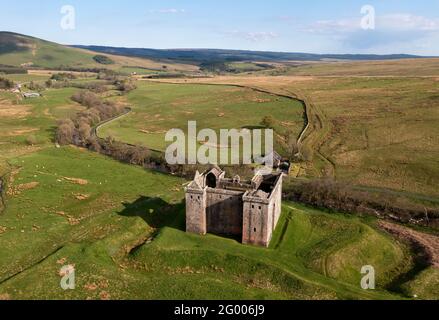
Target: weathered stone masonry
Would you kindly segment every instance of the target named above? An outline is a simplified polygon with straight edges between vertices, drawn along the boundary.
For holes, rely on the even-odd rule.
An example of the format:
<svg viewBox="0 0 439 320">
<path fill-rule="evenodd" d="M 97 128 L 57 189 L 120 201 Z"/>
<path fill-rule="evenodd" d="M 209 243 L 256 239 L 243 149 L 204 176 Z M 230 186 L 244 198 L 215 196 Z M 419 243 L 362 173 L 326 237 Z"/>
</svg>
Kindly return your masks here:
<svg viewBox="0 0 439 320">
<path fill-rule="evenodd" d="M 186 189 L 186 228 L 187 232 L 204 235 L 208 233 L 241 236 L 243 244 L 250 244 L 268 247 L 280 216 L 282 200 L 282 174 L 267 175 L 265 176 L 257 175 L 250 181 L 243 181 L 237 176 L 232 179 L 225 178 L 225 172 L 215 166 L 214 168 L 202 174 L 197 172 L 195 178 Z"/>
</svg>

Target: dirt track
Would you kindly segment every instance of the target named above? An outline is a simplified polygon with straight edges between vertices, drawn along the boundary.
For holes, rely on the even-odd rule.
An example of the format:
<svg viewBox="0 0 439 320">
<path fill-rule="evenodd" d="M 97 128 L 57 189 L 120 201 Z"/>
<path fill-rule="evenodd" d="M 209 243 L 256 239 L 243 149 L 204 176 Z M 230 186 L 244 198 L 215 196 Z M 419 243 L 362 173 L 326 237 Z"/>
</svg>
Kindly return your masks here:
<svg viewBox="0 0 439 320">
<path fill-rule="evenodd" d="M 424 249 L 429 258 L 430 262 L 434 267 L 439 268 L 439 236 L 437 236 L 425 233 L 419 232 L 409 228 L 385 221 L 381 221 L 379 224 L 380 227 L 386 231 L 398 237 L 408 241 L 417 245 Z"/>
</svg>

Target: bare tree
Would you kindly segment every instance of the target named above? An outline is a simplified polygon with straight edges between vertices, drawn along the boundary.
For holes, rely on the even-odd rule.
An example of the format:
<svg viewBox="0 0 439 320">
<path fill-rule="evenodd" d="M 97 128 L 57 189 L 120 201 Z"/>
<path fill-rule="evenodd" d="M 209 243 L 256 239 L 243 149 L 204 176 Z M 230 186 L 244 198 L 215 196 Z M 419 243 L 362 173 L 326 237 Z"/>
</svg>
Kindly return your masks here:
<svg viewBox="0 0 439 320">
<path fill-rule="evenodd" d="M 58 127 L 56 133 L 56 140 L 59 144 L 64 145 L 72 144 L 75 131 L 75 126 L 73 122 L 69 119 L 65 120 L 61 120 L 58 125 Z"/>
</svg>

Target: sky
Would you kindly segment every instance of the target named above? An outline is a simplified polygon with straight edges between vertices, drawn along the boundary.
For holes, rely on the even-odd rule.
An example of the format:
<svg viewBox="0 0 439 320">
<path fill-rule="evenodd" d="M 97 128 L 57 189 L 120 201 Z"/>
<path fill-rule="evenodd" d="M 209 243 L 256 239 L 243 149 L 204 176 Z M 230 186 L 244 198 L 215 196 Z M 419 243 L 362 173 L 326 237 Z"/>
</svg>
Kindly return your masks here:
<svg viewBox="0 0 439 320">
<path fill-rule="evenodd" d="M 397 54 L 439 55 L 439 0 L 310 0 L 306 1 L 286 0 L 145 0 L 68 0 L 30 0 L 10 1 L 0 0 L 0 30 L 25 34 L 64 44 L 98 45 L 145 48 L 210 48 L 319 53 L 332 53 Z M 71 7 L 74 9 L 74 20 L 72 14 Z"/>
</svg>

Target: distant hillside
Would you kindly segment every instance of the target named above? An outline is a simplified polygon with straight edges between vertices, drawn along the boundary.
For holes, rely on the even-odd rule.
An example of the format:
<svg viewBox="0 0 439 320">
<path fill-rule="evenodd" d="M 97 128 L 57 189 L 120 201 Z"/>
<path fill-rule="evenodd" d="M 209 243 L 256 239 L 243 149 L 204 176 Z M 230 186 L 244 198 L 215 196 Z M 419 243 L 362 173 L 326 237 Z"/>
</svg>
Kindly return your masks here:
<svg viewBox="0 0 439 320">
<path fill-rule="evenodd" d="M 67 47 L 54 43 L 31 37 L 13 33 L 5 32 L 0 32 L 0 60 L 2 64 L 12 66 L 52 68 L 57 68 L 62 66 L 77 67 L 91 68 L 100 66 L 93 59 L 94 55 L 78 49 Z"/>
<path fill-rule="evenodd" d="M 99 69 L 103 68 L 127 72 L 134 72 L 146 74 L 153 72 L 197 72 L 200 65 L 212 63 L 252 61 L 270 62 L 289 61 L 320 61 L 328 59 L 347 60 L 388 60 L 408 58 L 421 58 L 417 56 L 400 54 L 396 55 L 325 55 L 301 53 L 289 53 L 256 51 L 209 49 L 174 49 L 166 50 L 135 48 L 124 48 L 97 46 L 66 46 L 33 37 L 10 32 L 0 32 L 0 60 L 1 70 L 15 70 L 14 68 L 73 69 Z"/>
<path fill-rule="evenodd" d="M 327 59 L 350 60 L 387 60 L 411 58 L 421 58 L 418 56 L 401 54 L 389 55 L 368 55 L 346 54 L 322 54 L 295 53 L 275 52 L 257 51 L 235 50 L 207 49 L 171 49 L 165 50 L 138 48 L 107 47 L 105 46 L 81 46 L 79 45 L 74 47 L 110 54 L 165 60 L 178 61 L 197 64 L 214 61 L 232 62 L 245 61 L 265 61 L 269 62 L 284 61 L 321 61 Z"/>
<path fill-rule="evenodd" d="M 107 55 L 103 58 L 102 53 L 98 53 L 82 49 L 70 47 L 47 41 L 32 37 L 10 32 L 0 32 L 0 64 L 8 67 L 37 68 L 62 69 L 69 68 L 87 69 L 90 68 L 104 68 L 118 70 L 125 68 L 141 68 L 153 70 L 194 71 L 198 69 L 191 66 L 172 64 L 168 64 L 152 61 L 148 59 Z"/>
</svg>

